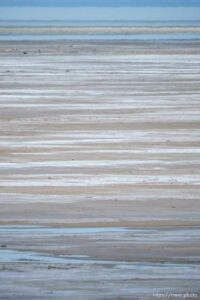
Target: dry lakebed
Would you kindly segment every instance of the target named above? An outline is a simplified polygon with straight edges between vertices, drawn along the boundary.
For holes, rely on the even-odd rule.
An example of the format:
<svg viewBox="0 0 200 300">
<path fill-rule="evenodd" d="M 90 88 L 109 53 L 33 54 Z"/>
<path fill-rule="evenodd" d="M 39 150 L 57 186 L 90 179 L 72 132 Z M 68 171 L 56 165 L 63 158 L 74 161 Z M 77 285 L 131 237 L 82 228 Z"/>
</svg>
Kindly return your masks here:
<svg viewBox="0 0 200 300">
<path fill-rule="evenodd" d="M 157 299 L 161 293 L 179 293 L 187 299 L 200 299 L 200 67 L 200 42 L 196 41 L 72 41 L 27 41 L 0 42 L 0 300 L 17 300 L 56 299 L 60 300 Z"/>
</svg>

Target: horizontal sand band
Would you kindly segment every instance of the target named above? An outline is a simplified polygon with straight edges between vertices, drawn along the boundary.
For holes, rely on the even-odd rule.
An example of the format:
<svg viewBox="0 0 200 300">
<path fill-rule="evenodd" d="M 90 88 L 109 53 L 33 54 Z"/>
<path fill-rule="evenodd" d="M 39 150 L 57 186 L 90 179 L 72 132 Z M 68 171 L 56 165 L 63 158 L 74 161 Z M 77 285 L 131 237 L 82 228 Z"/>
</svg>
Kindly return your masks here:
<svg viewBox="0 0 200 300">
<path fill-rule="evenodd" d="M 138 220 L 132 221 L 100 222 L 79 222 L 81 223 L 65 222 L 66 223 L 61 222 L 55 223 L 57 222 L 46 222 L 46 220 L 37 221 L 37 226 L 45 226 L 53 228 L 91 228 L 89 227 L 96 228 L 102 228 L 100 227 L 106 228 L 104 227 L 111 228 L 122 227 L 122 228 L 126 227 L 133 228 L 149 228 L 153 229 L 160 228 L 174 228 L 172 227 L 181 228 L 189 227 L 198 228 L 200 225 L 200 221 L 196 220 L 183 220 L 179 219 L 181 220 L 168 220 Z M 35 222 L 33 222 L 28 220 L 24 221 L 11 220 L 7 221 L 0 221 L 0 226 L 35 226 Z"/>
<path fill-rule="evenodd" d="M 35 27 L 17 27 L 19 28 L 13 27 L 0 27 L 0 34 L 56 34 L 141 34 L 164 33 L 200 33 L 200 27 Z"/>
</svg>

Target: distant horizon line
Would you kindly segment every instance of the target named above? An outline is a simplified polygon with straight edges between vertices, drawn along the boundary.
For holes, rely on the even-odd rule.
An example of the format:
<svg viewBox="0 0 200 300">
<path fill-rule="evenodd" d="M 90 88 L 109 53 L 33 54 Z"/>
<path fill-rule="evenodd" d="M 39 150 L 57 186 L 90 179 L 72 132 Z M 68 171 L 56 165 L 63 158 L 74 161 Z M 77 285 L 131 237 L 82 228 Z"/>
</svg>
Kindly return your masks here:
<svg viewBox="0 0 200 300">
<path fill-rule="evenodd" d="M 183 8 L 196 7 L 200 8 L 200 4 L 194 4 L 192 5 L 188 3 L 189 4 L 182 5 L 178 4 L 168 5 L 151 5 L 147 4 L 131 5 L 126 4 L 122 5 L 118 4 L 114 5 L 110 4 L 111 5 L 78 5 L 80 4 L 74 5 L 67 5 L 59 4 L 55 5 L 51 4 L 47 5 L 43 4 L 40 5 L 36 4 L 23 4 L 13 5 L 1 4 L 0 2 L 0 7 L 6 7 L 11 8 L 9 7 L 14 7 L 18 8 L 19 7 L 61 7 L 68 8 L 66 7 L 73 8 L 79 7 L 90 8 L 92 7 L 97 8 L 105 7 L 112 8 L 116 8 L 129 7 L 133 8 L 140 7 L 147 7 L 153 8 L 160 7 L 164 8 L 171 7 L 178 7 Z"/>
<path fill-rule="evenodd" d="M 115 8 L 121 8 L 125 7 L 136 8 L 143 8 L 141 7 L 150 8 L 157 8 L 155 7 L 164 8 L 175 8 L 173 7 L 180 8 L 188 8 L 192 7 L 192 8 L 196 7 L 200 8 L 200 5 L 159 5 L 134 5 L 114 5 L 116 6 L 110 5 L 65 5 L 61 4 L 55 5 L 30 5 L 32 4 L 26 5 L 3 5 L 0 4 L 0 8 L 2 7 L 7 8 L 11 8 L 30 7 L 40 7 L 45 8 L 56 7 L 75 8 Z"/>
<path fill-rule="evenodd" d="M 200 0 L 55 0 L 0 0 L 0 7 L 57 7 L 110 7 L 114 8 L 121 7 L 200 7 Z"/>
<path fill-rule="evenodd" d="M 58 22 L 74 22 L 74 23 L 78 21 L 79 22 L 111 22 L 109 23 L 116 22 L 123 22 L 121 23 L 133 22 L 137 23 L 144 22 L 148 23 L 157 22 L 167 23 L 168 22 L 189 22 L 187 23 L 196 22 L 200 22 L 198 19 L 190 20 L 178 19 L 180 20 L 147 20 L 143 19 L 139 20 L 130 20 L 132 19 L 124 20 L 119 19 L 111 20 L 103 20 L 105 19 L 93 20 L 75 19 L 74 20 L 58 19 L 53 19 L 53 21 Z M 0 20 L 0 23 L 9 22 L 31 22 L 29 23 L 36 22 L 47 22 L 50 20 L 36 19 L 38 20 L 16 19 L 8 19 L 4 20 Z"/>
</svg>

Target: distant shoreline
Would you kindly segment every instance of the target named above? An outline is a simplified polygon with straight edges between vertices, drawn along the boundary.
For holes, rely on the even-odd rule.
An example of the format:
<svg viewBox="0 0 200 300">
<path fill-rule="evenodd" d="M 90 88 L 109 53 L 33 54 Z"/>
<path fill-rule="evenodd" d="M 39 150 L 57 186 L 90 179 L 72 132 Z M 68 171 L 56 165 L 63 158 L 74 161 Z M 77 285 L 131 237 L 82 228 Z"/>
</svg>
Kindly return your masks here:
<svg viewBox="0 0 200 300">
<path fill-rule="evenodd" d="M 168 40 L 189 40 L 191 41 L 200 40 L 200 27 L 179 27 L 175 26 L 171 27 L 165 26 L 166 27 L 154 26 L 150 27 L 144 26 L 138 27 L 132 26 L 128 27 L 114 26 L 67 26 L 30 26 L 16 27 L 0 27 L 0 41 L 4 41 L 8 40 L 12 41 L 23 40 L 80 40 L 139 40 L 155 40 L 159 41 Z"/>
<path fill-rule="evenodd" d="M 86 26 L 88 27 L 67 26 L 57 27 L 53 27 L 47 26 L 49 27 L 0 27 L 0 34 L 94 34 L 92 33 L 99 34 L 142 34 L 163 33 L 161 34 L 168 33 L 200 33 L 200 27 L 143 27 L 96 27 L 92 27 Z"/>
</svg>

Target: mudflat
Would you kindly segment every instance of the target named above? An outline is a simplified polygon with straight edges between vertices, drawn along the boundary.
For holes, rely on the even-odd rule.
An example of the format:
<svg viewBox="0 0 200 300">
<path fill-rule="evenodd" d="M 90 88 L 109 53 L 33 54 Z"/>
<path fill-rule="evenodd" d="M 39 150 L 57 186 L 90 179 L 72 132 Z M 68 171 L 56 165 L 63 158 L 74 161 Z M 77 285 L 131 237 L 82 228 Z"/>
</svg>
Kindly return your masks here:
<svg viewBox="0 0 200 300">
<path fill-rule="evenodd" d="M 200 297 L 199 281 L 200 277 L 200 120 L 200 41 L 168 41 L 127 41 L 90 41 L 0 42 L 0 49 L 0 257 L 0 299 L 157 299 L 163 295 L 178 293 L 188 299 Z"/>
</svg>

